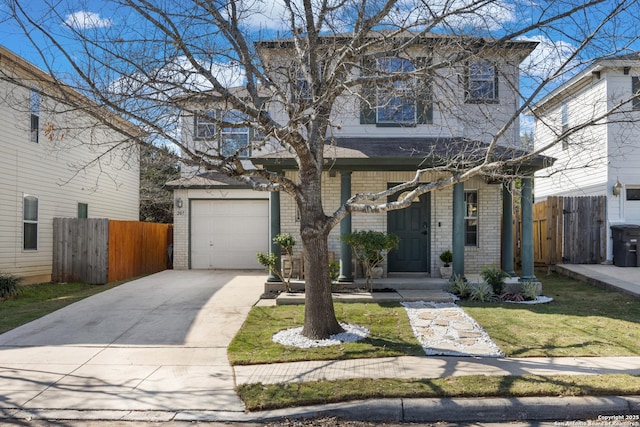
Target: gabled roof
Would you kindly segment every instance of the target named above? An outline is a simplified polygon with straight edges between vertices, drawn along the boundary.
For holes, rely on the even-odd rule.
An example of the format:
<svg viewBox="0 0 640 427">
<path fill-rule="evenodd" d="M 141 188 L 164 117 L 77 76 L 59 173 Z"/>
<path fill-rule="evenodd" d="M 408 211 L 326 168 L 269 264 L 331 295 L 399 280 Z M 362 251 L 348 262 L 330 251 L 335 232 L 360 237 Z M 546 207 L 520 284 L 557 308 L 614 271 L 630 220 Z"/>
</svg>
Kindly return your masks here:
<svg viewBox="0 0 640 427">
<path fill-rule="evenodd" d="M 599 79 L 599 73 L 605 69 L 631 67 L 640 67 L 640 52 L 632 52 L 626 54 L 606 56 L 595 59 L 579 73 L 553 90 L 532 106 L 532 110 L 536 111 L 542 109 L 555 105 L 563 99 L 565 99 L 580 90 L 593 81 L 594 77 Z"/>
<path fill-rule="evenodd" d="M 101 120 L 114 128 L 133 136 L 139 136 L 144 133 L 140 128 L 109 110 L 99 105 L 79 92 L 50 75 L 33 64 L 4 47 L 0 44 L 0 80 L 4 80 L 27 87 L 36 87 L 42 91 L 43 95 L 53 97 L 62 102 L 73 102 L 75 106 L 88 113 L 94 111 L 90 115 Z"/>
</svg>

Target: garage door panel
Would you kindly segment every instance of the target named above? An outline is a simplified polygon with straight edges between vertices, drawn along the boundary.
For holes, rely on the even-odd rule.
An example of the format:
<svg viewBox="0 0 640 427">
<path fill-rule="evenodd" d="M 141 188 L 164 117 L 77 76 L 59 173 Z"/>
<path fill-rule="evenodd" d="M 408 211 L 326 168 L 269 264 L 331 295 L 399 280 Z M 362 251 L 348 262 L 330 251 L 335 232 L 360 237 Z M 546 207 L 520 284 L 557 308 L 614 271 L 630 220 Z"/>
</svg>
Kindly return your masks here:
<svg viewBox="0 0 640 427">
<path fill-rule="evenodd" d="M 262 269 L 256 258 L 256 252 L 267 252 L 269 248 L 268 237 L 268 200 L 200 200 L 192 201 L 191 208 L 191 267 L 195 269 L 202 268 L 237 269 Z"/>
</svg>

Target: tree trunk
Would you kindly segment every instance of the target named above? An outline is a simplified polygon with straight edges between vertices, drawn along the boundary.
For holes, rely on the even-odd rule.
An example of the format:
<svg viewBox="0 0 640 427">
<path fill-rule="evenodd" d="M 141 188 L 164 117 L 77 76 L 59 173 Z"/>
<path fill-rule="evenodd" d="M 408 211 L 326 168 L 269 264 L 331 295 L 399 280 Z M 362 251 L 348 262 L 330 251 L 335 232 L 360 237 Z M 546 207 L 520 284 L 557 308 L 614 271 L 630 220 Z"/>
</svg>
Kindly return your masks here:
<svg viewBox="0 0 640 427">
<path fill-rule="evenodd" d="M 305 253 L 305 310 L 304 325 L 302 334 L 306 337 L 312 339 L 328 339 L 330 335 L 339 333 L 343 331 L 336 318 L 333 304 L 329 272 L 328 239 L 327 233 L 313 234 L 303 237 L 303 249 Z"/>
</svg>

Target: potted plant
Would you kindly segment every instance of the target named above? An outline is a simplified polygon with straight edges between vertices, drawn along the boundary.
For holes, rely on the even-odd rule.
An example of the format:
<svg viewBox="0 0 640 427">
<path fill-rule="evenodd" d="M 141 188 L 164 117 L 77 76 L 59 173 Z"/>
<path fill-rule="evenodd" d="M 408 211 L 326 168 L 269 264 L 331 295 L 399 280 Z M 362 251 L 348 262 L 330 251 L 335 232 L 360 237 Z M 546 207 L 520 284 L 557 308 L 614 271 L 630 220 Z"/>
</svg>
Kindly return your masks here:
<svg viewBox="0 0 640 427">
<path fill-rule="evenodd" d="M 286 260 L 288 261 L 288 267 L 279 269 L 277 265 L 277 259 L 276 255 L 272 253 L 266 254 L 259 252 L 257 255 L 258 262 L 264 266 L 269 271 L 273 272 L 281 281 L 284 284 L 286 293 L 291 291 L 291 279 L 293 272 L 293 247 L 295 244 L 295 239 L 287 233 L 277 235 L 273 238 L 273 242 L 280 245 L 282 252 L 282 266 L 283 268 Z"/>
<path fill-rule="evenodd" d="M 363 266 L 366 279 L 367 288 L 372 289 L 371 279 L 374 275 L 374 270 L 378 267 L 382 269 L 381 265 L 390 250 L 398 247 L 399 239 L 394 233 L 386 234 L 382 232 L 370 230 L 364 230 L 343 235 L 341 239 L 352 247 L 355 257 Z"/>
<path fill-rule="evenodd" d="M 447 249 L 440 254 L 440 260 L 445 264 L 440 267 L 440 274 L 442 278 L 450 279 L 452 275 L 452 268 L 451 264 L 453 261 L 453 255 L 451 251 Z"/>
</svg>

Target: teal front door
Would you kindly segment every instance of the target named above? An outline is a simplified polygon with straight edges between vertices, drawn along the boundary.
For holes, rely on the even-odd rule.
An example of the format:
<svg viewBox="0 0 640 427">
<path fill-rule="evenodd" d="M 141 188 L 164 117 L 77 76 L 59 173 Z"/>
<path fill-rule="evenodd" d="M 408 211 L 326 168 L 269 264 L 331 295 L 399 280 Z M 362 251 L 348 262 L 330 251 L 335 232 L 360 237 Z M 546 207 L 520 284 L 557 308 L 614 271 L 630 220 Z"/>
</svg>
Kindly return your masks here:
<svg viewBox="0 0 640 427">
<path fill-rule="evenodd" d="M 430 192 L 421 196 L 407 208 L 387 212 L 387 232 L 396 234 L 399 238 L 399 247 L 390 252 L 388 258 L 388 272 L 430 272 Z"/>
</svg>

